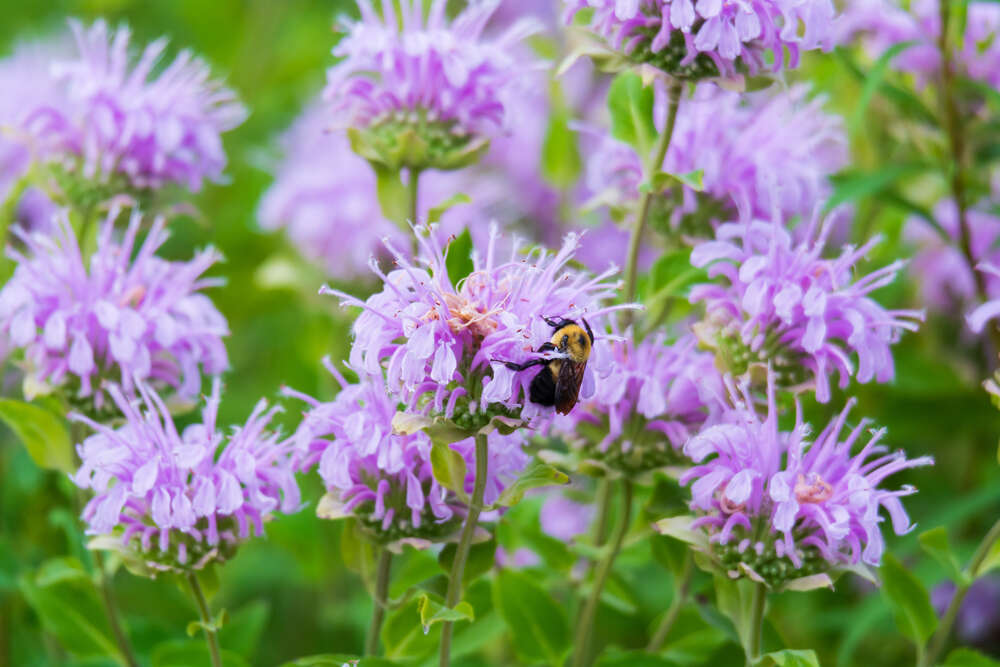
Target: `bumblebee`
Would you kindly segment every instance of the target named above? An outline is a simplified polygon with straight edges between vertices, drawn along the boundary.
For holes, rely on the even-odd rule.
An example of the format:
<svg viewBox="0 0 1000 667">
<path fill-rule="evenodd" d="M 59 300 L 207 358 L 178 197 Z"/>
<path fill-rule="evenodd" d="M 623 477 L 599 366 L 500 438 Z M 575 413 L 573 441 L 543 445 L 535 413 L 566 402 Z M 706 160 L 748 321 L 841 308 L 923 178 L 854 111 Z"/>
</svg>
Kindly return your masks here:
<svg viewBox="0 0 1000 667">
<path fill-rule="evenodd" d="M 529 388 L 529 398 L 531 402 L 544 406 L 554 406 L 559 414 L 568 414 L 577 402 L 585 371 L 593 346 L 594 336 L 590 326 L 585 319 L 581 318 L 585 329 L 572 320 L 564 319 L 544 318 L 545 322 L 554 329 L 551 339 L 536 349 L 538 353 L 557 352 L 564 356 L 552 358 L 540 358 L 521 363 L 497 360 L 511 370 L 522 371 L 534 366 L 544 366 L 531 381 Z"/>
</svg>

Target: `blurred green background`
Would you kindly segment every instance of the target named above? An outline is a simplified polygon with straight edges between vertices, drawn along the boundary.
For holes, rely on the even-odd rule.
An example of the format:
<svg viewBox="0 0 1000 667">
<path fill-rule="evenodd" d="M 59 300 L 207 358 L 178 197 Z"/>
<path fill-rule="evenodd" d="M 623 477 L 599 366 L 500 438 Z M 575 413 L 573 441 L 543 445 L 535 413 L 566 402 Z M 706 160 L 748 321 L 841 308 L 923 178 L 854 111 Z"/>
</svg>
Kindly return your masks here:
<svg viewBox="0 0 1000 667">
<path fill-rule="evenodd" d="M 277 154 L 274 140 L 322 85 L 334 39 L 333 18 L 354 3 L 324 0 L 113 0 L 81 2 L 0 2 L 0 53 L 7 53 L 15 42 L 62 32 L 66 16 L 128 21 L 139 44 L 167 34 L 173 50 L 188 47 L 203 55 L 239 94 L 251 112 L 246 123 L 226 136 L 231 183 L 208 187 L 194 199 L 200 216 L 178 218 L 164 254 L 187 259 L 192 248 L 213 244 L 228 258 L 214 273 L 226 275 L 228 284 L 210 294 L 232 327 L 228 345 L 231 362 L 219 421 L 226 424 L 244 420 L 259 397 L 275 399 L 282 384 L 325 398 L 335 391 L 319 360 L 325 355 L 343 359 L 347 349 L 349 321 L 332 298 L 316 295 L 323 276 L 312 269 L 302 272 L 316 279 L 293 287 L 261 283 L 259 268 L 278 258 L 301 262 L 280 233 L 261 233 L 254 216 Z M 995 460 L 1000 417 L 978 384 L 988 375 L 980 352 L 961 341 L 948 323 L 932 322 L 918 335 L 908 335 L 896 349 L 897 380 L 894 385 L 861 387 L 859 414 L 889 427 L 889 443 L 904 447 L 910 457 L 933 454 L 939 464 L 893 481 L 917 483 L 921 492 L 906 503 L 919 530 L 902 538 L 889 537 L 890 548 L 930 587 L 943 578 L 939 568 L 919 554 L 915 533 L 939 525 L 948 526 L 959 553 L 966 557 L 996 516 L 1000 500 L 1000 472 Z M 222 631 L 222 644 L 256 665 L 273 665 L 303 655 L 360 651 L 372 604 L 359 577 L 345 566 L 338 525 L 316 520 L 312 508 L 321 493 L 316 479 L 303 480 L 310 508 L 268 524 L 268 539 L 251 541 L 223 570 L 215 608 L 228 608 L 232 622 Z M 39 470 L 8 433 L 0 446 L 0 665 L 105 664 L 75 660 L 45 631 L 19 592 L 17 580 L 49 558 L 73 553 L 86 562 L 80 525 L 69 509 L 75 496 L 67 480 Z M 836 590 L 786 595 L 775 601 L 770 620 L 787 646 L 816 648 L 824 665 L 910 664 L 913 650 L 896 632 L 885 600 L 871 589 L 845 577 Z M 643 542 L 624 551 L 611 590 L 622 604 L 604 607 L 597 625 L 599 638 L 641 645 L 646 628 L 669 602 L 670 579 Z M 196 614 L 184 594 L 172 584 L 142 580 L 120 571 L 114 582 L 130 633 L 144 661 L 164 655 L 164 642 L 187 642 L 184 627 Z M 537 534 L 537 497 L 507 515 L 500 543 L 533 546 L 564 565 L 537 575 L 559 599 L 566 600 L 573 589 L 569 578 L 574 559 Z M 831 109 L 852 118 L 863 87 L 836 55 L 815 55 L 792 78 L 809 79 L 831 94 Z M 456 661 L 468 665 L 516 663 L 489 599 L 488 583 L 481 581 L 471 592 L 479 617 L 476 627 L 489 638 L 483 653 Z M 862 198 L 858 203 L 854 231 L 879 229 L 888 239 L 871 262 L 875 265 L 908 253 L 899 236 L 905 213 Z M 861 120 L 850 127 L 856 170 L 874 169 L 894 159 L 881 150 L 883 102 L 876 95 Z M 432 556 L 409 554 L 396 568 L 396 589 L 440 573 Z M 701 613 L 685 612 L 678 631 L 681 635 L 716 632 L 709 605 L 700 604 Z M 706 653 L 690 653 L 691 660 L 723 664 L 734 655 L 724 636 Z M 902 280 L 879 297 L 885 304 L 913 305 L 913 289 Z M 436 639 L 422 636 L 410 609 L 411 654 L 417 655 Z M 815 425 L 844 402 L 837 394 L 829 406 L 806 405 Z M 282 421 L 294 426 L 299 407 L 290 402 Z M 705 603 L 711 595 L 707 581 L 699 582 L 698 599 Z"/>
</svg>

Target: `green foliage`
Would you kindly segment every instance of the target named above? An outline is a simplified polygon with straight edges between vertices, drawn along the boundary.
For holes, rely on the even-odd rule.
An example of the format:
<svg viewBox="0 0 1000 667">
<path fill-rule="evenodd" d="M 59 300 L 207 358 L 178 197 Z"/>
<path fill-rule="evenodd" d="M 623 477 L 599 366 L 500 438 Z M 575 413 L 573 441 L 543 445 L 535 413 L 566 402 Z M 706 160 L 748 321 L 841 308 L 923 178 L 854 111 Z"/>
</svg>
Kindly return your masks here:
<svg viewBox="0 0 1000 667">
<path fill-rule="evenodd" d="M 457 285 L 462 279 L 471 274 L 474 268 L 472 257 L 473 244 L 469 229 L 465 228 L 458 236 L 449 243 L 447 250 L 446 265 L 448 276 L 453 285 Z"/>
<path fill-rule="evenodd" d="M 66 422 L 62 417 L 39 405 L 13 399 L 0 399 L 0 418 L 19 438 L 36 464 L 43 468 L 69 473 L 74 471 L 76 466 L 73 448 Z"/>
<path fill-rule="evenodd" d="M 896 619 L 897 626 L 904 635 L 918 643 L 925 643 L 937 627 L 938 620 L 933 608 L 927 591 L 918 579 L 893 555 L 886 554 L 880 572 L 883 584 L 882 591 L 892 609 Z"/>
<path fill-rule="evenodd" d="M 814 651 L 810 650 L 798 650 L 786 649 L 784 650 L 768 653 L 762 656 L 760 660 L 754 664 L 764 667 L 819 667 L 819 661 Z"/>
<path fill-rule="evenodd" d="M 651 86 L 646 86 L 639 75 L 631 72 L 625 72 L 616 76 L 611 85 L 608 95 L 608 107 L 610 114 L 612 136 L 634 147 L 640 156 L 648 156 L 656 140 L 657 132 L 653 119 L 654 94 Z"/>
<path fill-rule="evenodd" d="M 463 574 L 463 585 L 467 586 L 490 570 L 494 564 L 497 545 L 495 539 L 489 539 L 479 542 L 475 542 L 471 545 Z M 438 557 L 439 566 L 446 573 L 450 573 L 458 546 L 454 543 L 448 543 L 442 549 Z"/>
<path fill-rule="evenodd" d="M 526 575 L 504 569 L 495 577 L 493 585 L 493 601 L 503 618 L 514 641 L 514 648 L 523 659 L 530 662 L 544 662 L 548 664 L 558 664 L 570 643 L 570 633 L 563 608 Z"/>
</svg>

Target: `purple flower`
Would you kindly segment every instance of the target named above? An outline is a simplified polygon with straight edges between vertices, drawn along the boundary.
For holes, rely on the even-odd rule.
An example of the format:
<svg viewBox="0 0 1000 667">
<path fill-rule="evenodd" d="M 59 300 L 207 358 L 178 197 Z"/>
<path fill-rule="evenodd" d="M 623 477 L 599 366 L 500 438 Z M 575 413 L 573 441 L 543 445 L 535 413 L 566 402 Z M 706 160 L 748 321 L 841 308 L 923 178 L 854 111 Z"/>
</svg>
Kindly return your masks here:
<svg viewBox="0 0 1000 667">
<path fill-rule="evenodd" d="M 671 144 L 661 169 L 669 173 L 682 174 L 702 170 L 704 190 L 701 194 L 685 186 L 653 208 L 655 226 L 686 236 L 704 236 L 710 224 L 733 218 L 768 217 L 779 211 L 783 218 L 809 215 L 831 192 L 829 176 L 847 164 L 846 137 L 841 118 L 823 111 L 823 97 L 809 98 L 807 85 L 797 85 L 785 91 L 772 90 L 746 95 L 723 91 L 702 83 L 691 99 L 682 100 Z M 641 160 L 631 147 L 606 135 L 587 163 L 586 182 L 596 202 L 616 207 L 632 206 L 638 201 L 642 172 Z M 658 126 L 664 126 L 666 98 L 660 93 L 657 106 Z"/>
<path fill-rule="evenodd" d="M 978 645 L 996 645 L 1000 632 L 1000 576 L 990 575 L 979 578 L 973 582 L 959 609 L 956 621 L 956 632 L 963 642 Z M 935 587 L 931 593 L 931 601 L 938 614 L 943 616 L 954 594 L 956 588 L 954 582 L 946 581 Z"/>
<path fill-rule="evenodd" d="M 115 240 L 115 221 L 120 211 L 114 207 L 99 230 L 96 252 L 86 261 L 65 211 L 55 216 L 56 231 L 51 235 L 13 230 L 26 249 L 8 248 L 8 255 L 18 263 L 13 276 L 0 291 L 0 330 L 14 348 L 23 348 L 27 375 L 24 388 L 29 395 L 62 386 L 87 402 L 79 408 L 87 412 L 102 411 L 106 404 L 103 384 L 106 379 L 121 385 L 126 394 L 134 391 L 134 377 L 173 391 L 176 401 L 193 401 L 202 387 L 201 372 L 218 375 L 229 365 L 222 337 L 228 334 L 226 321 L 200 289 L 220 283 L 200 276 L 220 257 L 212 248 L 201 251 L 189 262 L 170 262 L 154 255 L 167 237 L 164 219 L 157 217 L 141 246 L 135 247 L 143 215 L 135 211 L 121 240 Z"/>
<path fill-rule="evenodd" d="M 975 333 L 981 333 L 989 322 L 1000 316 L 1000 296 L 985 302 L 966 315 L 966 321 L 970 329 Z M 995 284 L 1000 278 L 1000 267 L 993 264 L 984 262 L 977 265 L 976 270 L 984 274 L 990 284 Z"/>
<path fill-rule="evenodd" d="M 843 432 L 854 399 L 811 441 L 797 405 L 796 424 L 791 431 L 779 430 L 774 377 L 769 374 L 766 418 L 759 417 L 745 387 L 741 397 L 733 390 L 735 409 L 688 441 L 683 450 L 697 464 L 681 477 L 681 485 L 691 484 L 691 508 L 699 514 L 692 527 L 707 531 L 716 556 L 727 570 L 739 572 L 747 567 L 773 585 L 791 578 L 819 573 L 832 567 L 862 563 L 879 566 L 884 549 L 880 511 L 886 510 L 898 535 L 913 529 L 900 499 L 917 491 L 912 485 L 889 491 L 880 485 L 891 475 L 905 469 L 934 464 L 930 456 L 907 460 L 902 451 L 891 453 L 880 443 L 886 429 L 871 431 L 869 438 L 857 454 L 850 453 L 870 425 L 867 419 Z"/>
<path fill-rule="evenodd" d="M 722 379 L 715 367 L 713 354 L 697 350 L 697 341 L 689 335 L 669 345 L 663 333 L 649 336 L 639 344 L 632 343 L 632 335 L 606 343 L 610 349 L 610 372 L 597 378 L 594 395 L 581 403 L 572 414 L 556 418 L 554 429 L 584 456 L 614 470 L 633 475 L 683 460 L 680 451 L 685 442 L 711 417 L 721 409 L 725 395 Z"/>
<path fill-rule="evenodd" d="M 329 70 L 325 95 L 342 125 L 372 132 L 397 147 L 416 131 L 426 152 L 426 162 L 411 165 L 413 144 L 408 143 L 406 166 L 450 168 L 448 155 L 455 151 L 473 154 L 507 126 L 509 102 L 517 93 L 525 66 L 515 46 L 536 29 L 536 21 L 520 21 L 496 37 L 486 39 L 481 35 L 499 1 L 489 0 L 471 3 L 450 22 L 446 14 L 446 0 L 432 0 L 425 16 L 423 1 L 403 0 L 397 9 L 394 3 L 382 2 L 382 16 L 368 0 L 357 0 L 362 20 L 345 25 L 346 33 L 332 53 L 341 60 Z"/>
<path fill-rule="evenodd" d="M 145 47 L 140 58 L 133 62 L 128 53 L 130 32 L 126 26 L 111 30 L 102 19 L 87 28 L 75 20 L 70 23 L 77 42 L 77 58 L 52 64 L 52 77 L 64 87 L 66 101 L 38 106 L 25 122 L 45 153 L 72 168 L 78 163 L 83 177 L 104 182 L 121 175 L 136 188 L 158 188 L 170 182 L 198 191 L 205 179 L 218 181 L 227 162 L 220 135 L 242 123 L 247 113 L 231 91 L 210 76 L 209 66 L 184 50 L 169 64 L 160 68 L 159 60 L 166 46 L 166 40 L 158 40 Z"/>
<path fill-rule="evenodd" d="M 895 375 L 890 346 L 899 340 L 903 330 L 916 330 L 923 317 L 923 311 L 885 309 L 868 295 L 891 282 L 905 263 L 900 260 L 857 279 L 854 266 L 881 240 L 877 237 L 858 248 L 846 245 L 836 259 L 822 257 L 832 221 L 828 217 L 817 232 L 818 218 L 812 218 L 802 241 L 796 242 L 779 222 L 725 223 L 718 228 L 717 239 L 696 245 L 690 259 L 694 266 L 708 267 L 710 277 L 720 276 L 724 282 L 693 286 L 690 295 L 691 303 L 704 302 L 707 310 L 706 320 L 695 327 L 702 342 L 716 349 L 722 362 L 739 376 L 757 363 L 768 363 L 778 372 L 782 387 L 794 387 L 809 382 L 821 403 L 830 399 L 829 377 L 835 370 L 840 376 L 839 386 L 844 389 L 852 377 L 860 383 L 890 381 Z"/>
<path fill-rule="evenodd" d="M 498 249 L 499 233 L 494 226 L 484 252 L 473 251 L 471 273 L 457 281 L 450 276 L 443 248 L 434 228 L 415 230 L 421 248 L 417 261 L 411 261 L 389 244 L 397 268 L 385 275 L 373 264 L 385 287 L 365 301 L 329 289 L 347 305 L 364 309 L 353 326 L 354 339 L 349 363 L 360 372 L 375 375 L 385 372 L 390 391 L 400 393 L 409 410 L 458 419 L 460 424 L 474 429 L 485 424 L 493 414 L 531 419 L 541 414 L 552 415 L 552 410 L 527 401 L 528 386 L 536 373 L 511 370 L 496 360 L 519 362 L 540 358 L 535 350 L 553 334 L 544 317 L 587 318 L 599 332 L 603 317 L 625 306 L 605 306 L 601 303 L 613 297 L 618 286 L 607 281 L 616 271 L 612 268 L 595 277 L 566 267 L 579 244 L 579 235 L 568 234 L 561 249 L 554 255 L 537 248 L 524 252 L 516 241 L 505 259 Z M 593 360 L 586 368 L 583 396 L 591 381 L 592 366 L 600 365 L 602 342 L 595 343 Z"/>
<path fill-rule="evenodd" d="M 908 11 L 892 0 L 853 0 L 845 7 L 839 27 L 837 41 L 844 42 L 860 33 L 862 43 L 872 58 L 878 58 L 894 45 L 904 42 L 915 42 L 893 58 L 892 65 L 895 69 L 915 74 L 923 86 L 936 78 L 941 67 L 940 51 L 937 44 L 941 29 L 939 0 L 911 0 Z M 993 2 L 973 0 L 968 3 L 966 27 L 960 43 L 954 45 L 954 60 L 966 75 L 996 88 L 1000 86 L 1000 44 L 996 38 L 1000 29 L 1000 8 Z"/>
<path fill-rule="evenodd" d="M 594 515 L 594 509 L 592 505 L 574 502 L 558 491 L 550 494 L 543 504 L 539 515 L 539 519 L 542 530 L 548 535 L 564 542 L 569 542 L 588 531 Z"/>
<path fill-rule="evenodd" d="M 788 51 L 788 66 L 797 67 L 800 51 L 832 46 L 832 28 L 835 10 L 831 0 L 565 0 L 567 22 L 583 9 L 592 9 L 591 28 L 634 61 L 651 65 L 680 78 L 731 77 L 744 72 L 754 74 L 766 67 L 768 51 L 773 61 L 772 70 L 780 71 Z"/>
<path fill-rule="evenodd" d="M 918 246 L 912 262 L 912 273 L 920 286 L 922 302 L 946 315 L 963 309 L 978 298 L 974 270 L 960 248 L 961 235 L 957 208 L 953 200 L 943 200 L 934 207 L 934 218 L 948 235 L 947 240 L 924 219 L 913 217 L 908 220 L 904 231 L 908 241 Z M 969 209 L 967 213 L 970 248 L 973 260 L 978 263 L 1000 264 L 1000 252 L 995 245 L 1000 236 L 1000 219 L 985 210 Z M 984 273 L 986 292 L 988 297 L 1000 297 L 1000 279 L 990 273 Z"/>
<path fill-rule="evenodd" d="M 199 569 L 211 561 L 228 559 L 241 541 L 263 533 L 263 525 L 274 512 L 293 513 L 300 508 L 300 497 L 292 466 L 291 445 L 266 429 L 277 408 L 268 409 L 265 401 L 259 401 L 246 423 L 225 436 L 216 425 L 221 383 L 217 378 L 202 413 L 202 420 L 178 432 L 165 404 L 149 386 L 137 380 L 135 385 L 143 401 L 127 399 L 116 385 L 107 389 L 126 421 L 117 429 L 73 413 L 71 419 L 87 424 L 96 432 L 76 447 L 83 464 L 72 479 L 80 487 L 96 492 L 82 513 L 89 535 L 114 535 L 127 550 L 136 552 L 153 569 Z"/>
<path fill-rule="evenodd" d="M 320 508 L 320 515 L 329 518 L 352 515 L 358 517 L 367 531 L 379 542 L 390 543 L 402 540 L 430 540 L 446 538 L 457 529 L 467 510 L 458 495 L 445 488 L 434 478 L 430 460 L 432 441 L 422 430 L 405 436 L 393 430 L 393 420 L 401 404 L 386 391 L 382 377 L 364 377 L 356 384 L 349 384 L 330 363 L 325 363 L 342 387 L 337 398 L 329 402 L 322 402 L 286 388 L 286 393 L 307 402 L 310 406 L 294 436 L 299 468 L 306 471 L 318 464 L 318 471 L 330 494 Z M 521 437 L 492 433 L 489 437 L 489 458 L 485 500 L 487 504 L 494 502 L 510 480 L 517 476 L 529 459 L 521 450 Z M 475 461 L 474 447 L 471 439 L 450 445 L 465 458 L 467 472 L 466 491 L 471 492 L 474 481 Z"/>
</svg>

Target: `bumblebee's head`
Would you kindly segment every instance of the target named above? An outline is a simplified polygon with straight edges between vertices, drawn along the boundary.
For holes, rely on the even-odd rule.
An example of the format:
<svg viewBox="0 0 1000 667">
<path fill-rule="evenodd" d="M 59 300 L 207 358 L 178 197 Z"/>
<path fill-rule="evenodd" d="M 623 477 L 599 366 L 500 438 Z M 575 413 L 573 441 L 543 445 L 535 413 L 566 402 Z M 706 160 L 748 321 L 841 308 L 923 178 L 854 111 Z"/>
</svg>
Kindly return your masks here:
<svg viewBox="0 0 1000 667">
<path fill-rule="evenodd" d="M 588 361 L 592 348 L 592 336 L 589 331 L 583 328 L 571 320 L 563 320 L 558 328 L 554 331 L 551 342 L 559 351 L 565 353 L 575 362 L 584 364 Z"/>
</svg>

